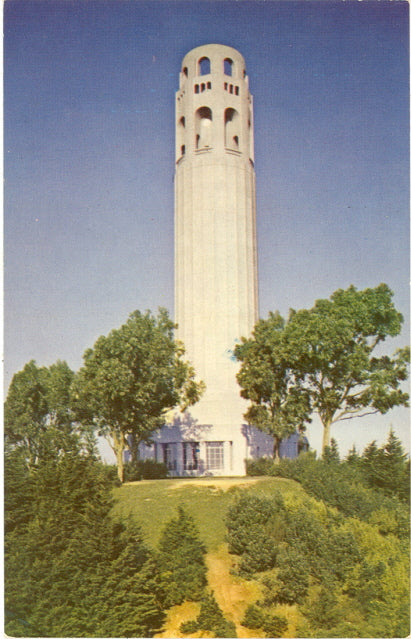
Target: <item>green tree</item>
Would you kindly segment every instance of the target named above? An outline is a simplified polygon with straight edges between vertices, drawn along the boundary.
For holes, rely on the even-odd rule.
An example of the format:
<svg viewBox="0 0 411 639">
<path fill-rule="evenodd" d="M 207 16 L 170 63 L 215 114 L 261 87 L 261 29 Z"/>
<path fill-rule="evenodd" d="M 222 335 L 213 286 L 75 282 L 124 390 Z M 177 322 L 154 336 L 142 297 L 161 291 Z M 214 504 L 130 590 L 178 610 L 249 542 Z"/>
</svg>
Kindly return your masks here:
<svg viewBox="0 0 411 639">
<path fill-rule="evenodd" d="M 409 495 L 409 461 L 400 441 L 396 436 L 391 428 L 390 429 L 386 444 L 379 448 L 374 440 L 364 450 L 361 460 L 361 467 L 367 484 L 372 488 L 378 488 L 391 497 L 395 495 L 403 499 L 407 500 Z"/>
<path fill-rule="evenodd" d="M 197 600 L 202 597 L 206 583 L 205 548 L 199 537 L 199 533 L 192 517 L 180 506 L 176 517 L 171 519 L 166 525 L 162 533 L 159 544 L 159 562 L 162 572 L 164 584 L 166 605 L 170 606 L 181 603 L 185 600 Z"/>
<path fill-rule="evenodd" d="M 290 604 L 303 602 L 308 591 L 310 570 L 309 563 L 305 553 L 291 545 L 283 548 L 279 555 L 277 565 L 279 569 L 277 576 L 279 582 L 279 586 L 276 595 L 276 600 L 281 603 L 285 603 Z"/>
<path fill-rule="evenodd" d="M 392 300 L 393 294 L 386 284 L 381 284 L 375 288 L 358 291 L 353 285 L 345 290 L 339 289 L 328 299 L 317 300 L 313 308 L 309 310 L 291 311 L 284 335 L 285 350 L 284 358 L 305 391 L 309 393 L 313 409 L 318 412 L 323 425 L 323 450 L 330 445 L 331 426 L 336 422 L 375 413 L 385 413 L 394 406 L 408 405 L 408 394 L 401 390 L 401 382 L 407 378 L 407 364 L 409 360 L 409 348 L 398 349 L 391 357 L 384 355 L 377 356 L 376 349 L 387 337 L 394 337 L 400 333 L 403 317 L 395 308 Z"/>
<path fill-rule="evenodd" d="M 88 349 L 84 355 L 84 364 L 77 376 L 74 386 L 73 398 L 80 419 L 87 419 L 93 423 L 100 434 L 106 437 L 115 452 L 120 482 L 124 479 L 123 455 L 129 444 L 130 436 L 133 441 L 133 451 L 137 452 L 139 443 L 149 441 L 152 433 L 163 425 L 166 412 L 179 405 L 182 410 L 198 401 L 203 389 L 203 383 L 195 382 L 193 368 L 183 359 L 184 351 L 182 344 L 175 341 L 173 337 L 175 325 L 170 319 L 165 309 L 160 309 L 157 318 L 148 311 L 144 314 L 134 311 L 124 325 L 99 338 L 92 349 Z"/>
<path fill-rule="evenodd" d="M 284 344 L 285 320 L 277 313 L 270 313 L 267 320 L 260 320 L 256 325 L 250 339 L 242 338 L 242 342 L 235 347 L 235 356 L 241 363 L 241 368 L 237 376 L 241 389 L 241 396 L 252 402 L 244 416 L 247 421 L 272 436 L 274 441 L 273 457 L 279 461 L 279 450 L 281 441 L 297 430 L 303 433 L 305 423 L 309 422 L 310 406 L 309 395 L 302 386 L 301 381 L 293 372 L 285 355 Z"/>
<path fill-rule="evenodd" d="M 7 633 L 12 636 L 76 636 L 83 637 L 152 636 L 160 627 L 164 617 L 162 602 L 163 596 L 160 574 L 152 555 L 142 541 L 140 531 L 132 524 L 114 520 L 111 515 L 112 504 L 110 480 L 102 465 L 92 455 L 84 450 L 78 436 L 71 436 L 66 441 L 64 449 L 50 451 L 47 458 L 42 458 L 34 469 L 26 463 L 12 463 L 19 454 L 22 462 L 21 448 L 7 451 L 6 480 L 8 491 L 5 507 L 7 526 L 5 540 L 5 612 Z M 18 503 L 18 514 L 10 512 Z"/>
<path fill-rule="evenodd" d="M 331 437 L 330 445 L 325 448 L 323 455 L 324 461 L 327 463 L 340 463 L 340 458 L 339 454 L 338 445 L 335 439 Z"/>
<path fill-rule="evenodd" d="M 73 413 L 70 407 L 70 389 L 74 378 L 74 374 L 65 362 L 59 361 L 49 367 L 39 367 L 33 360 L 24 366 L 23 370 L 14 375 L 9 388 L 4 410 L 5 432 L 5 444 L 7 448 L 20 448 L 29 465 L 34 468 L 51 450 L 64 446 L 64 439 L 81 429 L 81 425 L 75 421 Z"/>
<path fill-rule="evenodd" d="M 242 623 L 246 628 L 257 629 L 262 628 L 266 633 L 266 637 L 283 637 L 288 625 L 284 617 L 267 613 L 257 605 L 252 604 L 247 607 Z"/>
<path fill-rule="evenodd" d="M 224 615 L 215 598 L 213 592 L 203 596 L 201 603 L 200 612 L 195 621 L 187 622 L 181 626 L 181 631 L 186 632 L 202 630 L 214 632 L 215 636 L 221 639 L 226 638 L 236 638 L 236 628 L 234 623 L 225 619 Z"/>
<path fill-rule="evenodd" d="M 355 444 L 354 443 L 351 449 L 349 449 L 349 450 L 346 457 L 345 462 L 352 467 L 358 468 L 358 467 L 360 463 L 360 456 L 357 451 Z"/>
<path fill-rule="evenodd" d="M 263 626 L 263 630 L 265 631 L 268 638 L 272 638 L 283 637 L 286 630 L 287 631 L 288 623 L 285 617 L 278 615 L 267 615 L 266 619 Z"/>
<path fill-rule="evenodd" d="M 284 536 L 284 503 L 281 495 L 277 494 L 271 499 L 255 495 L 244 494 L 228 509 L 226 521 L 229 552 L 240 555 L 242 559 L 239 566 L 242 574 L 250 574 L 270 569 L 275 566 L 279 546 Z"/>
<path fill-rule="evenodd" d="M 256 629 L 261 628 L 264 623 L 266 618 L 266 614 L 262 608 L 255 604 L 249 604 L 246 610 L 243 618 L 241 624 L 247 628 Z"/>
</svg>

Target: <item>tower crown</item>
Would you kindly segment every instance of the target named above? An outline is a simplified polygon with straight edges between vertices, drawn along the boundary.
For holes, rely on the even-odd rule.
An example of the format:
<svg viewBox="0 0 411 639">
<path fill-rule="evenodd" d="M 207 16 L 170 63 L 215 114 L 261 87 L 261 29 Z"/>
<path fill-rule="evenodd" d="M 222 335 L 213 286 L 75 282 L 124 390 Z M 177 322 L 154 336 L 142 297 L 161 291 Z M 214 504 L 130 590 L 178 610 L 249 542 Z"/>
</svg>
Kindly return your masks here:
<svg viewBox="0 0 411 639">
<path fill-rule="evenodd" d="M 223 76 L 231 77 L 233 81 L 246 78 L 245 62 L 243 56 L 235 49 L 226 45 L 212 44 L 197 47 L 189 52 L 184 58 L 182 64 L 182 69 L 180 77 L 180 88 L 184 88 L 187 79 L 194 78 L 198 80 L 204 75 Z"/>
<path fill-rule="evenodd" d="M 244 159 L 254 161 L 253 138 L 253 120 L 252 97 L 249 90 L 244 58 L 236 49 L 224 45 L 211 44 L 198 47 L 187 53 L 183 60 L 180 74 L 179 89 L 176 95 L 176 162 L 179 163 L 187 157 L 207 153 L 219 154 L 226 153 L 237 154 Z"/>
</svg>

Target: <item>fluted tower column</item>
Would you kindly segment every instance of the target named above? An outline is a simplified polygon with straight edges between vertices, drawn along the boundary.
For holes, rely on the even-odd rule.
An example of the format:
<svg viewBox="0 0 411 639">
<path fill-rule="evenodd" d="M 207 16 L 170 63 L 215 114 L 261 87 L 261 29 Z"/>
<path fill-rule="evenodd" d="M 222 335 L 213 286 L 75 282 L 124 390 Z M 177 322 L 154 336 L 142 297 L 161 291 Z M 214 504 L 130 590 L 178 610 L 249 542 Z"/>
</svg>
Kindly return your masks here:
<svg viewBox="0 0 411 639">
<path fill-rule="evenodd" d="M 248 336 L 258 318 L 255 186 L 253 126 L 253 104 L 242 54 L 225 45 L 210 44 L 193 49 L 184 57 L 176 99 L 175 240 L 175 317 L 178 327 L 177 337 L 185 343 L 188 360 L 192 361 L 198 375 L 208 386 L 203 399 L 190 411 L 198 424 L 212 425 L 208 439 L 225 439 L 233 443 L 234 466 L 243 463 L 245 452 L 239 448 L 237 454 L 234 444 L 243 440 L 241 434 L 245 404 L 239 395 L 239 388 L 235 378 L 238 368 L 231 351 L 241 336 Z"/>
</svg>

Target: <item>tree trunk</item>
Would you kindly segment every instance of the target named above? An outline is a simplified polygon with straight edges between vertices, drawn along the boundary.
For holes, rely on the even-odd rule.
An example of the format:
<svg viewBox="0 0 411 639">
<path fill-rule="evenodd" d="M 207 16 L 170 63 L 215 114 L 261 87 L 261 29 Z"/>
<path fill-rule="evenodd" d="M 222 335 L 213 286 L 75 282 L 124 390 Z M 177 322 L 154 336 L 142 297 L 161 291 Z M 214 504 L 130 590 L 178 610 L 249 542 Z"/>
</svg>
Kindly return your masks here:
<svg viewBox="0 0 411 639">
<path fill-rule="evenodd" d="M 113 445 L 116 457 L 118 478 L 122 484 L 124 481 L 124 461 L 123 457 L 124 451 L 124 443 L 122 437 L 115 434 L 113 434 Z"/>
<path fill-rule="evenodd" d="M 139 458 L 139 440 L 137 440 L 134 436 L 130 436 L 132 437 L 129 437 L 129 447 L 131 455 L 131 461 L 134 465 L 138 462 Z"/>
<path fill-rule="evenodd" d="M 325 448 L 330 446 L 330 442 L 331 422 L 332 424 L 331 419 L 327 419 L 327 420 L 323 422 L 323 432 L 322 451 L 322 455 L 324 455 L 325 449 Z"/>
<path fill-rule="evenodd" d="M 273 453 L 274 464 L 278 464 L 280 461 L 280 446 L 281 440 L 278 436 L 274 436 Z"/>
</svg>

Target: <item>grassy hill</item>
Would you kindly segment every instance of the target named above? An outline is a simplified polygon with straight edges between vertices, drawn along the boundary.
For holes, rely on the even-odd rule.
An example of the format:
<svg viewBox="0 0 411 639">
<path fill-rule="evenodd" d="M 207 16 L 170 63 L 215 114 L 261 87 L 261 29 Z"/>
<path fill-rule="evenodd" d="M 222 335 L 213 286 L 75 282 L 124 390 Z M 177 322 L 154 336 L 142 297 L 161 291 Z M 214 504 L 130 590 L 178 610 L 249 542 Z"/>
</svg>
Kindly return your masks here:
<svg viewBox="0 0 411 639">
<path fill-rule="evenodd" d="M 298 483 L 288 479 L 265 477 L 254 478 L 245 477 L 240 478 L 184 478 L 161 480 L 146 480 L 125 484 L 114 491 L 116 502 L 113 515 L 120 517 L 132 517 L 140 524 L 147 544 L 156 547 L 162 530 L 171 517 L 175 516 L 180 504 L 195 519 L 202 541 L 206 544 L 208 553 L 206 559 L 208 584 L 227 619 L 235 623 L 238 638 L 256 638 L 266 636 L 263 632 L 246 628 L 240 624 L 248 605 L 261 597 L 261 586 L 257 581 L 244 579 L 232 574 L 233 558 L 229 553 L 225 540 L 226 530 L 224 520 L 228 509 L 235 499 L 244 491 L 263 496 L 270 496 L 279 491 L 286 500 L 298 502 L 308 496 Z M 166 622 L 162 631 L 157 637 L 165 638 L 182 637 L 179 628 L 181 623 L 195 618 L 199 610 L 199 604 L 194 602 L 186 602 L 181 605 L 172 607 L 168 612 Z M 287 619 L 289 625 L 288 630 L 284 637 L 294 637 L 298 618 L 295 607 L 278 607 Z M 189 635 L 193 637 L 209 637 L 213 634 L 202 631 Z"/>
<path fill-rule="evenodd" d="M 334 466 L 308 459 L 313 479 L 306 490 L 295 480 L 273 477 L 174 479 L 134 482 L 115 489 L 114 516 L 122 518 L 130 517 L 140 524 L 147 544 L 156 548 L 165 525 L 175 516 L 180 505 L 195 520 L 201 540 L 206 544 L 207 581 L 226 619 L 235 624 L 237 636 L 246 639 L 266 636 L 263 631 L 245 628 L 242 624 L 247 607 L 258 602 L 257 608 L 265 614 L 283 617 L 287 623 L 283 638 L 299 636 L 356 637 L 402 637 L 408 635 L 409 619 L 409 559 L 406 529 L 406 504 L 347 480 L 338 463 Z M 199 603 L 187 601 L 168 610 L 167 619 L 157 638 L 181 637 L 180 624 L 197 618 Z M 228 554 L 225 521 L 230 507 L 240 498 L 249 495 L 260 499 L 246 499 L 231 512 L 230 526 L 231 546 L 236 534 L 244 535 L 243 514 L 246 508 L 246 519 L 253 541 L 248 550 L 242 545 L 239 555 Z M 270 502 L 263 499 L 276 494 L 283 496 L 282 511 L 271 510 L 266 532 L 252 512 Z M 266 563 L 273 545 L 278 544 L 278 557 Z M 328 493 L 339 498 L 340 510 L 329 503 Z M 234 512 L 240 513 L 239 525 L 232 526 Z M 189 636 L 209 638 L 210 633 L 200 632 Z M 321 498 L 311 494 L 321 484 Z M 348 505 L 352 506 L 347 514 L 342 509 Z"/>
<path fill-rule="evenodd" d="M 165 523 L 176 514 L 178 506 L 182 505 L 195 520 L 202 539 L 209 551 L 217 549 L 224 541 L 226 531 L 224 521 L 227 510 L 235 498 L 241 491 L 246 490 L 254 494 L 269 495 L 279 491 L 289 498 L 300 498 L 304 492 L 300 485 L 291 480 L 267 477 L 255 478 L 246 477 L 242 478 L 181 478 L 162 480 L 146 480 L 125 484 L 114 492 L 116 503 L 114 510 L 114 516 L 126 517 L 130 516 L 140 523 L 147 543 L 155 548 Z"/>
</svg>

